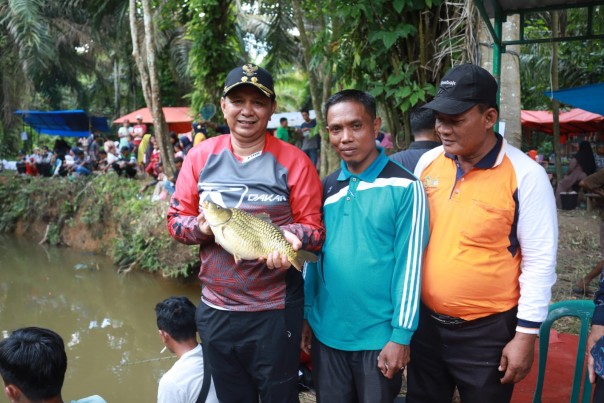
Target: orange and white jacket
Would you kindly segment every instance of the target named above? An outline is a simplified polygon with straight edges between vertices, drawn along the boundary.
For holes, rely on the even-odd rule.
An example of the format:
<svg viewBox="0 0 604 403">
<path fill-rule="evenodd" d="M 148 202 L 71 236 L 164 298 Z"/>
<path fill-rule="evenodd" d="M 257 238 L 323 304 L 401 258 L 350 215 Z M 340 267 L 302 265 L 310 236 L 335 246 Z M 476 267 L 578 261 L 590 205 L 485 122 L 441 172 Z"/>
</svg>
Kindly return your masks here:
<svg viewBox="0 0 604 403">
<path fill-rule="evenodd" d="M 518 305 L 518 331 L 537 334 L 541 322 L 546 318 L 551 295 L 551 288 L 556 279 L 555 271 L 558 235 L 557 214 L 553 190 L 544 169 L 519 150 L 511 146 L 497 133 L 497 145 L 465 175 L 458 166 L 456 156 L 445 153 L 442 146 L 429 151 L 422 156 L 415 170 L 415 175 L 422 180 L 427 195 L 430 214 L 430 240 L 424 256 L 422 291 L 422 302 L 434 312 L 470 320 L 506 311 Z"/>
</svg>

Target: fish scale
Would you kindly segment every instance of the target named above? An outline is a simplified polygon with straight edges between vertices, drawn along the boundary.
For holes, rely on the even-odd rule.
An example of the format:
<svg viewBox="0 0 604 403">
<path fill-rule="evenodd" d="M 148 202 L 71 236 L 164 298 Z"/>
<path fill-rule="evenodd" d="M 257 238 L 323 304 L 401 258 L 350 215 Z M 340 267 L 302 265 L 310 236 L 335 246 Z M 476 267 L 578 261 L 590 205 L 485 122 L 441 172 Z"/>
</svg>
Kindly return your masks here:
<svg viewBox="0 0 604 403">
<path fill-rule="evenodd" d="M 291 245 L 285 238 L 281 230 L 270 222 L 237 208 L 224 208 L 206 199 L 201 205 L 207 222 L 210 226 L 214 234 L 216 243 L 220 244 L 223 248 L 234 256 L 235 261 L 244 260 L 254 260 L 267 257 L 269 253 L 276 251 L 286 256 L 296 269 L 301 270 L 305 261 L 317 261 L 316 255 L 308 251 L 303 250 L 295 251 Z"/>
<path fill-rule="evenodd" d="M 279 247 L 283 246 L 293 251 L 290 245 L 283 237 L 281 232 L 272 224 L 256 217 L 251 214 L 238 209 L 233 209 L 232 226 L 225 229 L 234 232 L 239 233 L 243 244 L 251 250 L 260 250 L 267 254 Z M 263 243 L 255 234 L 262 234 L 267 237 Z M 287 245 L 279 243 L 280 237 Z M 272 248 L 266 249 L 267 246 L 272 246 Z"/>
</svg>

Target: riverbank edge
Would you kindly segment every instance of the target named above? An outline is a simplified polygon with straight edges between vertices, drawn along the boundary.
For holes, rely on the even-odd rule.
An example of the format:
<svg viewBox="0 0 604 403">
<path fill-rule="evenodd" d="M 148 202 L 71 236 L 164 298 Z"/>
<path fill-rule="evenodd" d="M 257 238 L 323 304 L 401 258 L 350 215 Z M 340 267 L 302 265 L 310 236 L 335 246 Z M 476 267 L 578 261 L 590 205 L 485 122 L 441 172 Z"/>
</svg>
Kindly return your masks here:
<svg viewBox="0 0 604 403">
<path fill-rule="evenodd" d="M 151 188 L 145 196 L 138 193 L 144 181 L 121 178 L 114 174 L 96 175 L 91 177 L 57 178 L 35 177 L 5 173 L 0 176 L 0 232 L 24 236 L 39 242 L 76 248 L 109 256 L 121 272 L 140 270 L 159 274 L 165 277 L 189 277 L 199 268 L 198 247 L 180 244 L 171 238 L 167 229 L 165 215 L 168 208 L 168 200 L 152 202 L 150 198 Z"/>
</svg>

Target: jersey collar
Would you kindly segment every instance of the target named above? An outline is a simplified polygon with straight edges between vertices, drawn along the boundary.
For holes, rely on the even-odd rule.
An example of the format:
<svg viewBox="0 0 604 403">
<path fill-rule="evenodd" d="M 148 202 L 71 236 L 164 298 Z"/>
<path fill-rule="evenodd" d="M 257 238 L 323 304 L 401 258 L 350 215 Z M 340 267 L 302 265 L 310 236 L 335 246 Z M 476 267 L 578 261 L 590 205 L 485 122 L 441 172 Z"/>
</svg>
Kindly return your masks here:
<svg viewBox="0 0 604 403">
<path fill-rule="evenodd" d="M 353 176 L 357 177 L 361 180 L 365 182 L 374 182 L 377 178 L 380 173 L 389 161 L 389 159 L 385 153 L 384 148 L 377 146 L 379 153 L 375 160 L 371 164 L 369 167 L 359 174 L 354 174 L 349 171 L 344 161 L 341 161 L 341 171 L 338 177 L 338 181 L 345 181 L 349 179 Z"/>
</svg>

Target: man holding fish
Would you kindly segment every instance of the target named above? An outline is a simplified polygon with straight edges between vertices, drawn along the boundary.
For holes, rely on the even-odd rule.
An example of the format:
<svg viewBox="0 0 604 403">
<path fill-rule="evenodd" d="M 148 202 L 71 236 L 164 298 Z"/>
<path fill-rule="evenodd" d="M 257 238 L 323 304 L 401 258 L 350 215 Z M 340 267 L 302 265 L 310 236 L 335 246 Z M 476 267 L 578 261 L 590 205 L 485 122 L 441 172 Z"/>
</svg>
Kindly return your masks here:
<svg viewBox="0 0 604 403">
<path fill-rule="evenodd" d="M 191 150 L 184 161 L 167 216 L 169 232 L 177 240 L 186 244 L 199 244 L 201 264 L 199 276 L 203 286 L 201 299 L 196 316 L 197 325 L 212 371 L 218 397 L 221 402 L 255 402 L 259 398 L 264 402 L 298 402 L 297 384 L 300 340 L 303 311 L 303 276 L 292 264 L 299 266 L 301 261 L 315 259 L 308 251 L 320 251 L 325 235 L 321 219 L 321 183 L 312 162 L 296 147 L 278 140 L 267 134 L 267 125 L 276 107 L 273 79 L 267 71 L 253 64 L 246 64 L 232 70 L 227 77 L 220 106 L 232 134 L 210 138 Z M 270 238 L 277 241 L 267 246 L 262 242 Z"/>
</svg>

